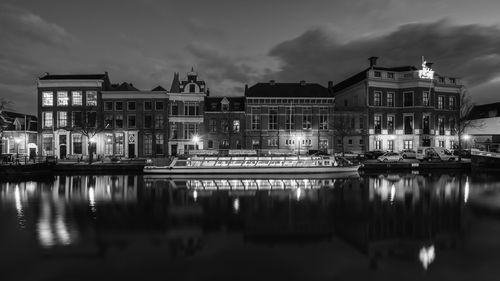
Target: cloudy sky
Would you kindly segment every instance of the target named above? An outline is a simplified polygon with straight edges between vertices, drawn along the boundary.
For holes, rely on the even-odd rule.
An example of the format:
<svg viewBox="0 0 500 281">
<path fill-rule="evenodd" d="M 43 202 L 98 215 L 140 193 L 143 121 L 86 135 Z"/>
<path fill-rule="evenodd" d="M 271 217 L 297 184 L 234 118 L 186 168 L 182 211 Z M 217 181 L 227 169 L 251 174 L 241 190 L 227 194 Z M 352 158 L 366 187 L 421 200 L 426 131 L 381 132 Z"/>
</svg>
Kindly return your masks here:
<svg viewBox="0 0 500 281">
<path fill-rule="evenodd" d="M 422 55 L 434 63 L 434 69 L 443 75 L 463 77 L 474 100 L 478 104 L 500 100 L 500 0 L 310 0 L 209 0 L 97 0 L 2 0 L 0 8 L 0 96 L 12 100 L 16 111 L 32 112 L 36 110 L 36 79 L 44 73 L 101 73 L 107 70 L 113 83 L 127 81 L 142 89 L 151 89 L 158 85 L 169 88 L 174 72 L 180 72 L 182 76 L 193 66 L 207 83 L 213 95 L 241 95 L 244 85 L 271 79 L 283 82 L 306 80 L 326 85 L 329 80 L 337 82 L 367 67 L 369 56 L 378 56 L 380 66 L 419 65 Z"/>
</svg>

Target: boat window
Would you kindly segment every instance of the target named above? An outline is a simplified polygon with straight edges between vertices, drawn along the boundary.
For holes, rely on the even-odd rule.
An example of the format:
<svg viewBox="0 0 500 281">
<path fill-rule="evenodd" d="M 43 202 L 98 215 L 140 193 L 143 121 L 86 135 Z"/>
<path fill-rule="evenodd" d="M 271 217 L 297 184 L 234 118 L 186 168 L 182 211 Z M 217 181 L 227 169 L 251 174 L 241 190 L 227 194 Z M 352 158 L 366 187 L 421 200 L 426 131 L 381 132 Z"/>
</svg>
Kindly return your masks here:
<svg viewBox="0 0 500 281">
<path fill-rule="evenodd" d="M 269 165 L 269 161 L 258 161 L 257 164 L 257 166 L 268 166 Z"/>
<path fill-rule="evenodd" d="M 202 166 L 208 167 L 209 166 L 214 166 L 216 162 L 217 161 L 204 161 L 202 164 Z"/>
<path fill-rule="evenodd" d="M 229 162 L 229 166 L 239 166 L 243 165 L 244 161 L 239 161 L 240 160 L 236 161 L 233 161 Z"/>
<path fill-rule="evenodd" d="M 185 160 L 177 160 L 177 163 L 176 161 L 175 166 L 185 166 L 187 165 L 187 161 Z"/>
</svg>

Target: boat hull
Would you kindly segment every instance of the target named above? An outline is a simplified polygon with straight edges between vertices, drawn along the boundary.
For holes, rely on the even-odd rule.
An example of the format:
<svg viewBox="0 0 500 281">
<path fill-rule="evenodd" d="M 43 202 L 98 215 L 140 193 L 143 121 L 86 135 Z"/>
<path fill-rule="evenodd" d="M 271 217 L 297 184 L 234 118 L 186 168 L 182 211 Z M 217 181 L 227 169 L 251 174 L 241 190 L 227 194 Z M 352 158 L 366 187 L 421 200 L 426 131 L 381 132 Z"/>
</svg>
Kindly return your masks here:
<svg viewBox="0 0 500 281">
<path fill-rule="evenodd" d="M 500 153 L 490 152 L 476 151 L 472 151 L 471 156 L 471 161 L 472 167 L 478 168 L 499 169 L 500 169 Z"/>
<path fill-rule="evenodd" d="M 224 175 L 259 174 L 323 174 L 342 173 L 357 172 L 360 166 L 354 166 L 319 167 L 234 167 L 236 168 L 226 167 L 222 168 L 216 167 L 146 167 L 143 173 L 150 174 L 187 175 L 215 175 L 213 174 Z"/>
</svg>

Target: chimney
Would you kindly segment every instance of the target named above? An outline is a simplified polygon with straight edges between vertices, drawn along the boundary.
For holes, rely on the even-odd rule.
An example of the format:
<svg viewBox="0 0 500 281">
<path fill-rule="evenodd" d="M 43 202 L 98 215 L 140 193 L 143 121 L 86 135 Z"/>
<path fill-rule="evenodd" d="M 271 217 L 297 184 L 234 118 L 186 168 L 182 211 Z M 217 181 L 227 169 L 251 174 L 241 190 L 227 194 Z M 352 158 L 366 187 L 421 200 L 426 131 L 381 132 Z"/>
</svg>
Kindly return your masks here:
<svg viewBox="0 0 500 281">
<path fill-rule="evenodd" d="M 328 87 L 329 89 L 333 88 L 333 81 L 328 81 Z"/>
<path fill-rule="evenodd" d="M 375 66 L 377 63 L 377 61 L 378 57 L 373 56 L 369 58 L 370 66 L 371 67 Z"/>
<path fill-rule="evenodd" d="M 303 86 L 307 83 L 306 82 L 305 80 L 301 80 L 300 83 L 301 86 Z"/>
<path fill-rule="evenodd" d="M 275 85 L 275 80 L 271 80 L 269 81 L 270 85 Z"/>
<path fill-rule="evenodd" d="M 433 69 L 432 68 L 433 63 L 431 62 L 427 62 L 426 65 L 429 69 Z"/>
</svg>

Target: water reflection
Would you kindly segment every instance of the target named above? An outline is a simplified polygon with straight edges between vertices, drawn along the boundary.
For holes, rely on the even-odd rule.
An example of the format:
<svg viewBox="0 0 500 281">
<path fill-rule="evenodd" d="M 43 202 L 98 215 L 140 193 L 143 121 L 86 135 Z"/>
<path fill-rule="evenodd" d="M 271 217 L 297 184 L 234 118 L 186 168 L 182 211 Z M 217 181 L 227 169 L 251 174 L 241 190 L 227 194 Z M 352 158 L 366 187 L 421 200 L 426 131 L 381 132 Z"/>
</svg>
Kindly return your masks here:
<svg viewBox="0 0 500 281">
<path fill-rule="evenodd" d="M 315 243 L 340 239 L 348 248 L 363 254 L 371 269 L 378 269 L 380 264 L 394 260 L 408 260 L 421 265 L 422 269 L 431 269 L 437 254 L 457 247 L 463 238 L 466 204 L 475 187 L 469 176 L 458 174 L 385 174 L 381 175 L 367 175 L 357 178 L 292 178 L 200 179 L 170 179 L 137 175 L 91 176 L 56 176 L 53 182 L 36 182 L 2 183 L 0 187 L 1 212 L 7 217 L 12 212 L 21 230 L 34 233 L 40 247 L 49 253 L 56 253 L 55 249 L 65 249 L 65 256 L 84 252 L 102 256 L 113 249 L 128 249 L 139 243 L 144 251 L 151 247 L 164 249 L 173 258 L 202 255 L 214 247 L 232 247 L 215 237 L 237 235 L 239 243 L 247 245 L 271 245 Z"/>
</svg>

